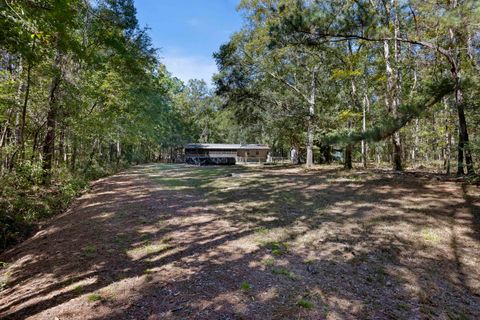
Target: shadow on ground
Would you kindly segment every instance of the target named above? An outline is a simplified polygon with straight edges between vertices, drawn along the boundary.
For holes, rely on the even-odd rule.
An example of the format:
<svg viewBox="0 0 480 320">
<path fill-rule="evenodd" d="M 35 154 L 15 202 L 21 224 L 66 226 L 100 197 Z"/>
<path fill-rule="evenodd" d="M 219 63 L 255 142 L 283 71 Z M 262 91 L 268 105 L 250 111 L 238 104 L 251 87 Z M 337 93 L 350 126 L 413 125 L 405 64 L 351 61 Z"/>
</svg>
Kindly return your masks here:
<svg viewBox="0 0 480 320">
<path fill-rule="evenodd" d="M 32 238 L 1 256 L 0 261 L 9 262 L 2 272 L 5 289 L 0 292 L 0 317 L 7 319 L 53 319 L 253 319 L 294 319 L 415 318 L 474 319 L 480 317 L 479 202 L 478 190 L 454 183 L 365 171 L 346 172 L 329 167 L 307 172 L 297 168 L 190 167 L 181 165 L 147 165 L 97 182 L 90 193 L 81 197 L 66 213 L 53 220 L 47 227 Z"/>
</svg>

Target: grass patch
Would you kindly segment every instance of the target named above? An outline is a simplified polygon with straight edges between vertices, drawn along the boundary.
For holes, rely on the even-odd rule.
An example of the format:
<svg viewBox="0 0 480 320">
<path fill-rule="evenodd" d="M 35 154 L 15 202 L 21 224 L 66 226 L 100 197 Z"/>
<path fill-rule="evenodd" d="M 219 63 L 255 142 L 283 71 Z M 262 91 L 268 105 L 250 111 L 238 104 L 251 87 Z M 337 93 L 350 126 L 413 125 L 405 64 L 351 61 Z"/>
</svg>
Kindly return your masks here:
<svg viewBox="0 0 480 320">
<path fill-rule="evenodd" d="M 268 233 L 269 231 L 269 229 L 265 227 L 257 227 L 259 228 L 255 228 L 255 233 L 264 235 Z"/>
<path fill-rule="evenodd" d="M 441 239 L 441 238 L 433 229 L 429 228 L 425 228 L 421 230 L 421 235 L 424 240 L 430 242 L 436 243 L 440 241 Z"/>
<path fill-rule="evenodd" d="M 280 242 L 268 242 L 267 244 L 266 242 L 266 247 L 270 250 L 273 255 L 280 256 L 286 254 L 288 250 L 288 247 L 286 243 Z"/>
<path fill-rule="evenodd" d="M 153 244 L 148 241 L 146 241 L 144 245 L 133 249 L 131 250 L 127 250 L 127 253 L 129 253 L 137 255 L 148 255 L 160 253 L 165 251 L 172 247 L 171 245 L 160 242 L 160 243 Z"/>
<path fill-rule="evenodd" d="M 263 265 L 268 267 L 269 266 L 273 266 L 275 263 L 275 259 L 273 258 L 264 258 L 261 262 Z"/>
<path fill-rule="evenodd" d="M 296 280 L 297 279 L 297 275 L 288 269 L 284 267 L 279 267 L 277 268 L 273 268 L 272 271 L 273 274 L 285 276 L 292 280 Z"/>
<path fill-rule="evenodd" d="M 4 275 L 0 275 L 0 292 L 4 290 L 7 286 L 8 285 L 9 273 L 5 273 Z M 5 262 L 0 262 L 0 269 L 6 268 L 7 267 L 7 263 Z"/>
<path fill-rule="evenodd" d="M 240 290 L 247 291 L 251 290 L 252 287 L 251 284 L 246 281 L 244 281 L 243 283 L 242 281 L 240 288 L 242 289 Z"/>
<path fill-rule="evenodd" d="M 8 284 L 8 280 L 9 278 L 8 274 L 4 274 L 6 275 L 0 276 L 0 292 L 7 288 Z"/>
<path fill-rule="evenodd" d="M 170 236 L 164 238 L 159 242 L 164 243 L 168 243 L 174 240 L 174 238 Z"/>
<path fill-rule="evenodd" d="M 103 299 L 101 295 L 95 293 L 93 294 L 88 295 L 87 299 L 89 302 L 93 302 L 100 301 Z"/>
<path fill-rule="evenodd" d="M 97 253 L 97 247 L 94 245 L 88 245 L 82 248 L 82 253 L 87 256 L 91 256 Z"/>
<path fill-rule="evenodd" d="M 75 294 L 79 295 L 83 293 L 84 289 L 83 285 L 78 285 L 74 287 L 73 290 L 75 293 Z"/>
<path fill-rule="evenodd" d="M 379 216 L 381 217 L 374 217 L 370 219 L 366 222 L 366 226 L 369 227 L 373 226 L 382 225 L 386 223 L 385 217 Z"/>
<path fill-rule="evenodd" d="M 297 303 L 298 306 L 305 309 L 312 309 L 316 306 L 313 303 L 306 299 L 302 298 Z"/>
<path fill-rule="evenodd" d="M 169 245 L 161 244 L 153 244 L 145 246 L 144 246 L 142 251 L 147 254 L 158 253 L 159 253 L 166 250 L 170 247 Z"/>
</svg>

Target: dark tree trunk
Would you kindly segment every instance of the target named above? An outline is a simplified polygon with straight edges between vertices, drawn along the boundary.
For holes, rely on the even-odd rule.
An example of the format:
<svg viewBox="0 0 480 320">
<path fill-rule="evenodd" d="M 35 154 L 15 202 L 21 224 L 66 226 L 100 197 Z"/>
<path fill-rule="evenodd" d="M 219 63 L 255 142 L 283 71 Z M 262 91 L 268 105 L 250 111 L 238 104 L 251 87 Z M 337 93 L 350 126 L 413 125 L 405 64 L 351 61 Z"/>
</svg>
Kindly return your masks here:
<svg viewBox="0 0 480 320">
<path fill-rule="evenodd" d="M 41 130 L 41 127 L 35 131 L 35 132 L 33 140 L 32 149 L 32 153 L 31 157 L 32 163 L 34 160 L 38 142 L 38 136 Z"/>
<path fill-rule="evenodd" d="M 348 170 L 352 169 L 353 168 L 352 161 L 352 152 L 353 146 L 350 144 L 348 144 L 345 149 L 344 164 L 344 168 Z"/>
<path fill-rule="evenodd" d="M 22 109 L 21 130 L 21 134 L 20 138 L 21 142 L 22 157 L 24 157 L 24 147 L 25 143 L 24 139 L 26 123 L 26 116 L 29 97 L 30 92 L 31 74 L 32 64 L 30 61 L 27 68 L 27 75 L 25 93 Z"/>
<path fill-rule="evenodd" d="M 455 84 L 455 105 L 458 115 L 458 128 L 459 132 L 457 168 L 457 175 L 465 175 L 464 166 L 464 160 L 467 167 L 467 172 L 470 176 L 475 174 L 473 165 L 473 161 L 470 149 L 467 125 L 465 116 L 463 94 L 460 85 L 460 56 L 461 52 L 458 48 L 463 44 L 459 43 L 459 37 L 457 37 L 458 30 L 450 28 L 449 32 L 452 43 L 455 47 L 454 56 L 449 59 L 451 66 L 451 74 Z M 454 10 L 458 5 L 457 1 L 451 1 L 451 6 Z"/>
<path fill-rule="evenodd" d="M 459 87 L 458 81 L 460 80 L 456 77 L 455 102 L 457 110 L 458 116 L 458 132 L 459 136 L 458 147 L 457 175 L 465 175 L 464 166 L 464 162 L 466 163 L 467 171 L 467 175 L 474 175 L 475 173 L 473 165 L 473 160 L 470 149 L 469 144 L 469 138 L 466 120 L 463 101 L 463 96 L 462 92 Z"/>
<path fill-rule="evenodd" d="M 392 136 L 393 154 L 394 170 L 401 171 L 403 170 L 402 161 L 402 148 L 399 131 L 397 132 Z"/>
<path fill-rule="evenodd" d="M 330 164 L 332 162 L 331 149 L 331 145 L 321 144 L 317 147 L 319 147 L 321 156 L 320 158 L 322 163 Z"/>
<path fill-rule="evenodd" d="M 76 168 L 77 152 L 78 152 L 77 149 L 78 149 L 77 142 L 75 136 L 72 139 L 72 150 L 70 166 L 72 172 L 74 172 Z"/>
<path fill-rule="evenodd" d="M 43 160 L 42 167 L 44 172 L 43 175 L 43 183 L 48 185 L 51 180 L 51 174 L 54 155 L 55 141 L 57 108 L 58 106 L 58 91 L 61 80 L 61 65 L 62 55 L 58 50 L 57 52 L 54 65 L 54 75 L 50 87 L 49 94 L 47 119 L 46 123 L 47 129 L 43 145 Z"/>
<path fill-rule="evenodd" d="M 43 145 L 43 160 L 42 167 L 44 171 L 43 176 L 43 184 L 49 184 L 51 179 L 51 173 L 53 161 L 54 153 L 55 140 L 56 118 L 56 106 L 51 105 L 47 115 L 47 133 L 46 133 Z M 50 98 L 57 99 L 52 97 Z"/>
</svg>

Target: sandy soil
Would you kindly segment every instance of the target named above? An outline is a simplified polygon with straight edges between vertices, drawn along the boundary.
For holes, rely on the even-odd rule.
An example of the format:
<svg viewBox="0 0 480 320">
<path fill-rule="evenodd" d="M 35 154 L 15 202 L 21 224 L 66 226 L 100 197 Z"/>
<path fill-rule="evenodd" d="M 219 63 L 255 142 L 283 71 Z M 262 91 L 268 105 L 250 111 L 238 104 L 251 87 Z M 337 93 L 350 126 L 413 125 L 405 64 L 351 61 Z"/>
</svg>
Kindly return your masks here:
<svg viewBox="0 0 480 320">
<path fill-rule="evenodd" d="M 417 177 L 382 172 L 360 171 L 345 172 L 335 167 L 322 167 L 308 172 L 298 168 L 187 167 L 182 165 L 153 165 L 139 167 L 96 182 L 89 193 L 81 196 L 66 213 L 53 219 L 35 236 L 0 256 L 5 265 L 0 272 L 0 318 L 9 319 L 350 319 L 480 319 L 480 193 L 479 188 L 428 176 Z"/>
</svg>

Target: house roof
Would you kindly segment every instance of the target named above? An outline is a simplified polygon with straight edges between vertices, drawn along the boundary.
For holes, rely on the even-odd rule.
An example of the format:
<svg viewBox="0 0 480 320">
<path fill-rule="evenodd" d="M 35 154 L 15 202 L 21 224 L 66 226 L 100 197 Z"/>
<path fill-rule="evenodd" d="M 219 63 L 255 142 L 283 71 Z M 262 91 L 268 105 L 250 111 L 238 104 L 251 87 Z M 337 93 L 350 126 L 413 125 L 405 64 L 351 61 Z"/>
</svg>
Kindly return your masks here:
<svg viewBox="0 0 480 320">
<path fill-rule="evenodd" d="M 193 144 L 188 144 L 184 147 L 187 149 L 205 149 L 210 150 L 214 149 L 218 150 L 218 149 L 222 150 L 235 149 L 244 149 L 267 150 L 271 149 L 267 146 L 262 144 L 209 144 L 195 143 L 191 143 Z"/>
</svg>

